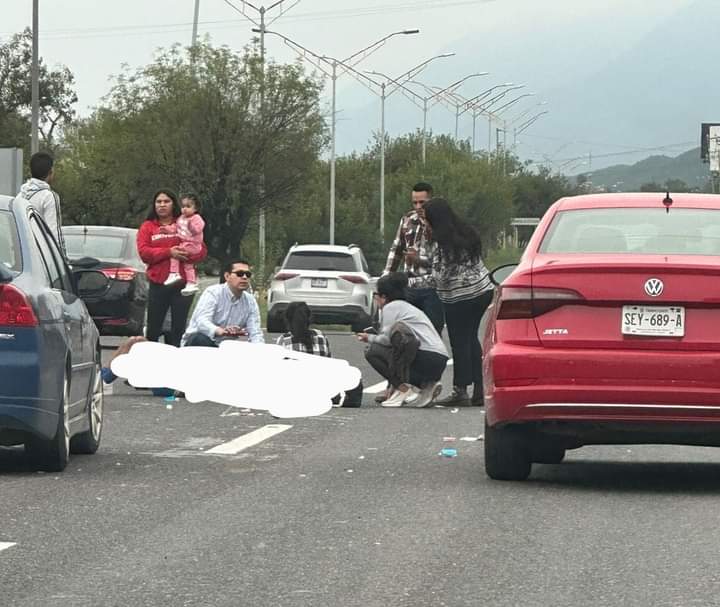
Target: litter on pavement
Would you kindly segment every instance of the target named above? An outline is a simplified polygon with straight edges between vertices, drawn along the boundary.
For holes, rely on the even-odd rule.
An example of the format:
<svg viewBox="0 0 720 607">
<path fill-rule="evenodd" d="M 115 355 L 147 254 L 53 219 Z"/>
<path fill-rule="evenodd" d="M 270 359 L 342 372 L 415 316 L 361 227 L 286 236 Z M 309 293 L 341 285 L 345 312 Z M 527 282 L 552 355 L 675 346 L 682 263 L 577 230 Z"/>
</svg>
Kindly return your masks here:
<svg viewBox="0 0 720 607">
<path fill-rule="evenodd" d="M 452 458 L 457 457 L 458 454 L 456 449 L 452 448 L 442 448 L 439 454 L 445 457 Z"/>
</svg>

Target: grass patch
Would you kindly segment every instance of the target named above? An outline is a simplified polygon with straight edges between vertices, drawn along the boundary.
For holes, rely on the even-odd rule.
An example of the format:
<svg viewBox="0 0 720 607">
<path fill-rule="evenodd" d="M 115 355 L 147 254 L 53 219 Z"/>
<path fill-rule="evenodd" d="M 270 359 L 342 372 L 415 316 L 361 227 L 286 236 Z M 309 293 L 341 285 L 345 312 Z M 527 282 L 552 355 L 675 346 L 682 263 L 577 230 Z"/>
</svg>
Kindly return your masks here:
<svg viewBox="0 0 720 607">
<path fill-rule="evenodd" d="M 507 247 L 502 249 L 490 250 L 484 258 L 485 264 L 490 271 L 502 265 L 518 263 L 523 252 L 523 250 L 515 247 Z"/>
</svg>

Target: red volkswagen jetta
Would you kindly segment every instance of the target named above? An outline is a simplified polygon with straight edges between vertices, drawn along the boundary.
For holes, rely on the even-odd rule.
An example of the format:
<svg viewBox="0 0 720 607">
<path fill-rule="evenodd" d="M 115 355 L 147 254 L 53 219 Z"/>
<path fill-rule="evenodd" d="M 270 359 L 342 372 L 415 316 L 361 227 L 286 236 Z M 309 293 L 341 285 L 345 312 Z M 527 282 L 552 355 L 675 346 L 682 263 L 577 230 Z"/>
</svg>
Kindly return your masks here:
<svg viewBox="0 0 720 607">
<path fill-rule="evenodd" d="M 493 274 L 500 284 L 490 310 L 483 345 L 486 413 L 485 470 L 492 479 L 523 480 L 530 474 L 532 463 L 560 463 L 567 450 L 590 444 L 674 444 L 720 446 L 720 195 L 643 193 L 589 195 L 560 199 L 546 212 L 518 264 L 503 281 L 501 270 Z"/>
</svg>

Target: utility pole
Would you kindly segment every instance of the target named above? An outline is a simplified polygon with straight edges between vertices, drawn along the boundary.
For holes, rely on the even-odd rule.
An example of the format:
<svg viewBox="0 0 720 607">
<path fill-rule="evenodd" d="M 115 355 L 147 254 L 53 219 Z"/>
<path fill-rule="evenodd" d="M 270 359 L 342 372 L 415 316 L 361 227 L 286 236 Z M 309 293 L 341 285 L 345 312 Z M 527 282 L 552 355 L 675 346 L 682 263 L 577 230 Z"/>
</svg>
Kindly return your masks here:
<svg viewBox="0 0 720 607">
<path fill-rule="evenodd" d="M 33 0 L 32 55 L 31 78 L 31 154 L 38 152 L 39 148 L 39 48 L 39 5 L 39 0 Z"/>
<path fill-rule="evenodd" d="M 265 39 L 266 27 L 265 14 L 280 5 L 280 11 L 273 21 L 297 4 L 300 0 L 296 0 L 288 9 L 283 9 L 282 4 L 287 0 L 278 0 L 266 8 L 264 5 L 259 7 L 245 0 L 239 0 L 243 8 L 238 8 L 228 0 L 224 1 L 257 27 L 253 31 L 260 34 L 260 49 L 261 71 L 260 94 L 260 121 L 264 120 L 265 114 L 264 98 L 265 94 Z M 266 249 L 266 219 L 265 196 L 266 191 L 265 184 L 265 157 L 262 160 L 263 166 L 260 176 L 259 192 L 260 200 L 258 219 L 258 273 L 262 280 L 265 280 Z M 259 20 L 248 15 L 246 11 L 247 7 L 259 14 Z"/>
<path fill-rule="evenodd" d="M 200 0 L 195 0 L 194 9 L 194 16 L 192 34 L 192 46 L 194 47 L 197 42 L 197 38 L 199 15 L 199 8 Z"/>
</svg>

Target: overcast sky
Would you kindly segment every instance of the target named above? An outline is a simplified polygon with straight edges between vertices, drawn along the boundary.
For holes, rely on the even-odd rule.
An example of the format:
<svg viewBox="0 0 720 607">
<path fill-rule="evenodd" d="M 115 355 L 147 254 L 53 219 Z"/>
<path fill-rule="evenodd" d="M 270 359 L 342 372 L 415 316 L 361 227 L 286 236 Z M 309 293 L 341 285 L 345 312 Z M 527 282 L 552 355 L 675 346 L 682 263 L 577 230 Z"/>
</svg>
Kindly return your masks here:
<svg viewBox="0 0 720 607">
<path fill-rule="evenodd" d="M 695 0 L 512 0 L 284 0 L 285 13 L 269 26 L 320 54 L 344 58 L 389 33 L 400 29 L 420 28 L 420 35 L 395 37 L 361 66 L 396 76 L 425 59 L 442 52 L 457 50 L 459 56 L 431 72 L 434 85 L 448 85 L 460 65 L 491 72 L 483 81 L 483 87 L 514 80 L 516 75 L 494 72 L 490 53 L 478 53 L 477 58 L 460 57 L 460 50 L 472 48 L 472 41 L 501 37 L 517 42 L 512 47 L 519 59 L 531 66 L 535 58 L 524 51 L 524 43 L 539 32 L 551 32 L 560 47 L 568 32 L 580 30 L 587 41 L 587 52 L 576 54 L 586 72 L 597 72 L 675 13 Z M 80 115 L 87 115 L 110 88 L 110 76 L 120 72 L 124 63 L 133 68 L 149 63 L 158 47 L 190 43 L 195 0 L 124 0 L 118 3 L 95 0 L 40 0 L 40 54 L 48 64 L 63 63 L 75 73 Z M 209 35 L 213 43 L 240 49 L 252 40 L 251 24 L 229 4 L 242 7 L 240 0 L 200 0 L 199 35 Z M 3 0 L 0 41 L 32 24 L 32 0 Z M 338 110 L 347 120 L 354 108 L 363 108 L 374 102 L 372 95 L 345 78 L 339 80 Z M 279 61 L 292 61 L 296 55 L 278 39 L 271 36 L 267 39 L 267 54 Z M 559 74 L 537 74 L 535 81 L 526 83 L 541 101 L 544 87 L 563 75 Z M 281 13 L 276 7 L 267 16 L 268 21 Z M 576 53 L 570 51 L 564 54 L 571 63 Z M 349 151 L 346 145 L 339 144 L 339 151 Z M 248 8 L 248 16 L 257 17 L 257 13 Z M 541 119 L 534 128 L 542 133 Z"/>
</svg>

